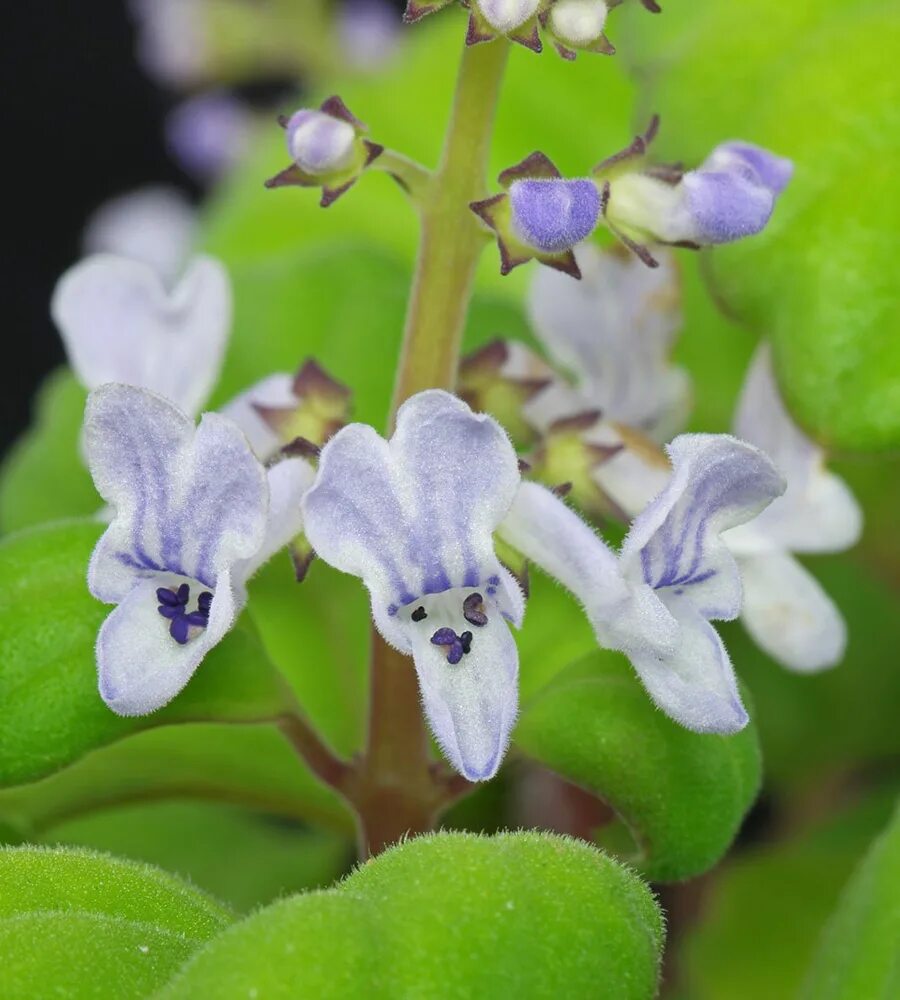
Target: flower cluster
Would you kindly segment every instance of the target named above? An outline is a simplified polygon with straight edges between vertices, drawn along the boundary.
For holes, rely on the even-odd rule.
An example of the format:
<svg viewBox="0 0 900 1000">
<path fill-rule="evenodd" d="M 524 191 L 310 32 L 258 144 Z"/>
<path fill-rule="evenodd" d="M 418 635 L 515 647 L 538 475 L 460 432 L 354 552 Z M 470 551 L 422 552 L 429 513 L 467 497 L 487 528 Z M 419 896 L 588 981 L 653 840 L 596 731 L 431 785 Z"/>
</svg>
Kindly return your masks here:
<svg viewBox="0 0 900 1000">
<path fill-rule="evenodd" d="M 471 204 L 471 208 L 496 235 L 503 275 L 531 258 L 580 278 L 580 273 L 572 251 L 602 223 L 650 268 L 660 264 L 650 247 L 657 244 L 692 248 L 730 242 L 759 233 L 769 221 L 778 195 L 785 189 L 792 172 L 791 162 L 753 144 L 730 142 L 717 146 L 698 169 L 688 171 L 672 166 L 649 165 L 645 158 L 659 127 L 655 117 L 645 133 L 636 137 L 627 148 L 597 164 L 588 178 L 566 179 L 543 153 L 537 152 L 500 174 L 499 182 L 506 192 Z"/>
</svg>

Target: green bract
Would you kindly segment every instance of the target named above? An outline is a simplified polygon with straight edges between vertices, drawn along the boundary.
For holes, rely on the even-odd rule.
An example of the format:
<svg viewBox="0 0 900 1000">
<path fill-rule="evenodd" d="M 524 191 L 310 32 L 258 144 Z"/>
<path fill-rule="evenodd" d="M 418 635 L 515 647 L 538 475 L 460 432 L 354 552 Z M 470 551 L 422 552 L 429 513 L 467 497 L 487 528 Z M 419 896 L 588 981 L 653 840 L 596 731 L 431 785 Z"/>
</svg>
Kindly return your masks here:
<svg viewBox="0 0 900 1000">
<path fill-rule="evenodd" d="M 335 890 L 288 899 L 256 914 L 205 948 L 159 996 L 167 998 L 256 995 L 269 998 L 307 996 L 386 998 L 390 1000 L 486 996 L 545 997 L 558 994 L 644 1000 L 655 994 L 662 929 L 661 915 L 649 890 L 631 872 L 589 846 L 555 836 L 527 833 L 488 838 L 457 834 L 426 836 L 391 849 L 355 872 Z"/>
<path fill-rule="evenodd" d="M 760 754 L 753 725 L 732 737 L 696 734 L 683 729 L 656 709 L 623 657 L 599 650 L 565 670 L 525 706 L 514 739 L 519 747 L 566 778 L 602 796 L 619 814 L 639 847 L 637 862 L 648 877 L 658 881 L 679 880 L 701 873 L 714 865 L 728 848 L 757 793 L 760 781 Z"/>
<path fill-rule="evenodd" d="M 52 850 L 27 847 L 0 849 L 0 954 L 0 994 L 10 1000 L 30 1000 L 42 996 L 142 998 L 164 983 L 193 951 L 231 923 L 231 912 L 178 879 L 151 867 L 82 851 Z"/>
</svg>

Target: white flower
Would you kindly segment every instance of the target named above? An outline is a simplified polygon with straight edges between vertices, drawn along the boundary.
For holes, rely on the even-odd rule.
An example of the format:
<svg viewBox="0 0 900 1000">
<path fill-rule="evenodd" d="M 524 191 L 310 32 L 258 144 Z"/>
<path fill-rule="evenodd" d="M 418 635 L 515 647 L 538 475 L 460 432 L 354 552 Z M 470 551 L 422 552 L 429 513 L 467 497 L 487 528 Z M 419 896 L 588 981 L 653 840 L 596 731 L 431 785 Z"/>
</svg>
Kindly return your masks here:
<svg viewBox="0 0 900 1000">
<path fill-rule="evenodd" d="M 266 470 L 255 457 L 237 426 L 220 414 L 206 414 L 197 429 L 189 417 L 157 394 L 131 386 L 108 384 L 92 392 L 88 401 L 84 431 L 87 459 L 98 490 L 113 511 L 112 521 L 95 548 L 88 572 L 89 590 L 101 601 L 118 605 L 102 625 L 96 645 L 100 695 L 120 715 L 143 715 L 164 706 L 185 686 L 207 652 L 228 632 L 247 599 L 245 582 L 270 556 L 288 543 L 301 529 L 300 498 L 314 476 L 311 467 L 301 459 L 289 459 Z"/>
<path fill-rule="evenodd" d="M 790 553 L 837 552 L 856 544 L 862 528 L 862 512 L 843 480 L 824 469 L 824 452 L 793 423 L 781 400 L 772 370 L 770 348 L 763 343 L 750 366 L 733 424 L 735 435 L 765 450 L 785 477 L 788 486 L 784 495 L 751 524 L 728 533 L 725 540 L 739 561 L 744 582 L 745 597 L 742 620 L 755 641 L 776 660 L 795 671 L 808 672 L 833 666 L 842 658 L 846 643 L 846 626 L 839 611 L 812 575 Z"/>
</svg>

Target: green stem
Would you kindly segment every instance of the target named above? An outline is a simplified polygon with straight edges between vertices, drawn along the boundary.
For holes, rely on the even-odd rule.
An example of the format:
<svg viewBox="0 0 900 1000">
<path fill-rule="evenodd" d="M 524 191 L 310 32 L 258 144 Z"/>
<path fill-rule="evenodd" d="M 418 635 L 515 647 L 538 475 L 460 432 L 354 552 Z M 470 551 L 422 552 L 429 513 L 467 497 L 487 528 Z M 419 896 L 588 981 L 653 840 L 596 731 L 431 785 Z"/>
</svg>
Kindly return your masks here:
<svg viewBox="0 0 900 1000">
<path fill-rule="evenodd" d="M 505 38 L 464 49 L 440 166 L 423 187 L 419 201 L 422 231 L 391 415 L 391 423 L 399 405 L 410 396 L 427 388 L 454 388 L 461 340 L 469 305 L 476 266 L 486 238 L 468 204 L 485 194 L 487 164 L 494 118 L 509 47 Z M 431 830 L 442 809 L 470 787 L 462 779 L 452 780 L 431 758 L 415 673 L 410 659 L 391 648 L 373 630 L 368 741 L 365 754 L 347 792 L 358 814 L 361 853 L 365 858 L 407 835 Z"/>
<path fill-rule="evenodd" d="M 421 209 L 424 205 L 427 196 L 432 175 L 429 170 L 410 158 L 386 148 L 382 153 L 371 165 L 370 170 L 379 170 L 389 174 L 405 189 L 414 205 Z"/>
<path fill-rule="evenodd" d="M 476 266 L 486 240 L 483 229 L 468 205 L 485 195 L 487 163 L 496 108 L 510 43 L 501 38 L 489 43 L 465 47 L 458 76 L 456 93 L 440 166 L 432 178 L 422 214 L 422 230 L 413 286 L 407 316 L 392 412 L 409 396 L 427 388 L 454 388 L 461 340 L 468 310 Z"/>
</svg>

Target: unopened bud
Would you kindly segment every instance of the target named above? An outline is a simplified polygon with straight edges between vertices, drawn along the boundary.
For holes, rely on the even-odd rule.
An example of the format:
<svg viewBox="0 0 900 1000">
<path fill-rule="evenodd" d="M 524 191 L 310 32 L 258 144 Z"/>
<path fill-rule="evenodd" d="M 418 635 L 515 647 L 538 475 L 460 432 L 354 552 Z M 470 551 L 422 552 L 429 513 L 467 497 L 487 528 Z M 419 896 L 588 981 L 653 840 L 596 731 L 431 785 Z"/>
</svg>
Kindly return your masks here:
<svg viewBox="0 0 900 1000">
<path fill-rule="evenodd" d="M 560 0 L 550 8 L 548 20 L 549 26 L 553 33 L 563 44 L 578 48 L 586 47 L 601 38 L 606 21 L 608 10 L 606 3 L 601 0 Z"/>
<path fill-rule="evenodd" d="M 349 122 L 333 117 L 320 110 L 302 109 L 292 115 L 286 126 L 286 137 L 289 155 L 302 170 L 312 175 L 325 175 L 345 169 L 353 160 L 356 135 L 354 127 Z"/>
<path fill-rule="evenodd" d="M 539 5 L 539 0 L 478 0 L 478 9 L 490 27 L 500 34 L 505 34 L 515 31 L 536 15 Z"/>
<path fill-rule="evenodd" d="M 513 228 L 523 243 L 536 250 L 546 253 L 559 253 L 570 249 L 589 236 L 596 226 L 600 215 L 600 197 L 596 185 L 589 179 L 516 180 L 509 189 Z"/>
</svg>

